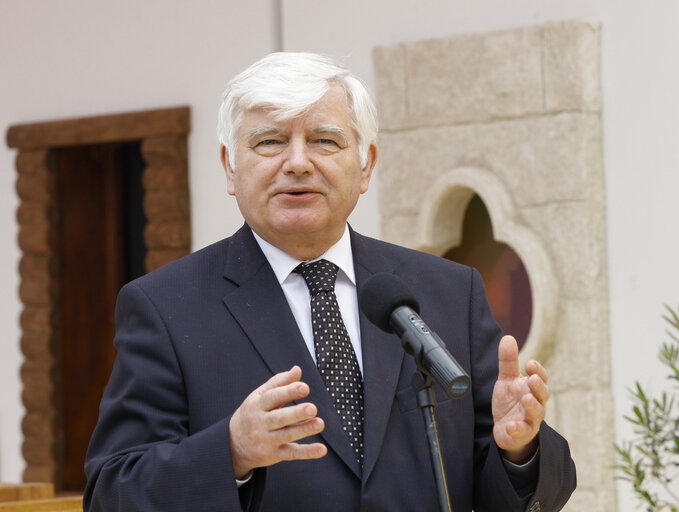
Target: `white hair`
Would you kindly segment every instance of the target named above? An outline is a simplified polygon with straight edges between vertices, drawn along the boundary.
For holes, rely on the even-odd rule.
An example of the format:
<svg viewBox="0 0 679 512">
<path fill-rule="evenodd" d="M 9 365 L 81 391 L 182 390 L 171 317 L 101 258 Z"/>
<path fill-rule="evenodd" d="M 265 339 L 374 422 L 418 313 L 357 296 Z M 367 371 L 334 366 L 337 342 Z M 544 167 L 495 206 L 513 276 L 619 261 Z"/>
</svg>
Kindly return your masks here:
<svg viewBox="0 0 679 512">
<path fill-rule="evenodd" d="M 326 56 L 309 53 L 278 52 L 270 54 L 253 64 L 230 81 L 223 94 L 218 116 L 217 139 L 227 148 L 230 166 L 235 169 L 235 157 L 237 141 L 237 133 L 244 111 L 256 108 L 270 108 L 278 121 L 299 117 L 323 97 L 332 85 L 339 84 L 347 94 L 352 125 L 357 133 L 361 166 L 366 166 L 370 144 L 375 142 L 378 130 L 376 109 L 364 84 L 344 67 Z"/>
</svg>

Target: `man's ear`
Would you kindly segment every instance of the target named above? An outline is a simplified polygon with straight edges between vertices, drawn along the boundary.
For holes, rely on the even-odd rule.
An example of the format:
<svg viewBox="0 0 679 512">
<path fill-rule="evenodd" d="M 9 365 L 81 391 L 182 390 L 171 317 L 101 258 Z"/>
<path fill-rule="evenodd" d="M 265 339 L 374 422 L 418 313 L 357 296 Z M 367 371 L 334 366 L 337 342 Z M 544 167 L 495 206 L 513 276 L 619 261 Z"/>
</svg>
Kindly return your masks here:
<svg viewBox="0 0 679 512">
<path fill-rule="evenodd" d="M 366 164 L 361 172 L 361 185 L 360 190 L 361 194 L 365 193 L 368 189 L 369 184 L 373 170 L 377 161 L 378 151 L 377 145 L 373 142 L 369 147 L 368 152 L 368 156 Z"/>
<path fill-rule="evenodd" d="M 227 192 L 231 195 L 235 195 L 234 172 L 230 164 L 228 152 L 225 146 L 221 144 L 220 151 L 220 157 L 222 164 L 223 168 L 225 169 L 227 181 Z"/>
</svg>

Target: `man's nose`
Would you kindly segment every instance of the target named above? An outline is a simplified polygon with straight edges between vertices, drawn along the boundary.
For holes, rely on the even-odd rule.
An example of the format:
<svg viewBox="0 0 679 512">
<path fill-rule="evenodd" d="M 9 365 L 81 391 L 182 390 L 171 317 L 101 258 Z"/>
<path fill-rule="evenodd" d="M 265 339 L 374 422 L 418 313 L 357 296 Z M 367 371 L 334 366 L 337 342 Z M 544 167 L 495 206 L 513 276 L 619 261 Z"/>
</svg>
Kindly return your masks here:
<svg viewBox="0 0 679 512">
<path fill-rule="evenodd" d="M 286 151 L 286 158 L 284 164 L 283 171 L 287 173 L 293 173 L 297 175 L 300 175 L 312 173 L 314 169 L 314 165 L 310 158 L 310 150 L 305 139 L 299 138 L 294 138 L 289 141 Z"/>
</svg>

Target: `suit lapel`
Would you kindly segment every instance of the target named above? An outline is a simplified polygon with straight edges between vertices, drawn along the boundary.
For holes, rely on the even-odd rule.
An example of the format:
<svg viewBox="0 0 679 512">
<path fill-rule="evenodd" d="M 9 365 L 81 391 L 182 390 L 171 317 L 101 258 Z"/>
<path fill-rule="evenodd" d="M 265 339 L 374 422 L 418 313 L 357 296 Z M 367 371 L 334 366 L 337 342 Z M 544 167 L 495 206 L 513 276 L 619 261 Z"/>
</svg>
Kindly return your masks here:
<svg viewBox="0 0 679 512">
<path fill-rule="evenodd" d="M 361 311 L 360 316 L 361 342 L 363 362 L 365 419 L 364 420 L 364 454 L 363 483 L 367 481 L 375 465 L 382 447 L 396 391 L 404 355 L 397 336 L 383 331 L 370 322 Z M 352 231 L 352 248 L 354 259 L 358 293 L 366 280 L 376 272 L 393 272 L 393 265 L 381 259 L 377 252 L 367 247 L 368 240 Z"/>
<path fill-rule="evenodd" d="M 273 375 L 288 370 L 295 364 L 302 368 L 302 380 L 311 387 L 308 400 L 317 406 L 319 415 L 325 422 L 325 428 L 321 435 L 327 444 L 360 479 L 361 471 L 340 420 L 315 364 L 306 346 L 278 281 L 249 228 L 245 227 L 232 236 L 224 276 L 238 286 L 223 298 L 224 304 L 239 324 Z"/>
</svg>

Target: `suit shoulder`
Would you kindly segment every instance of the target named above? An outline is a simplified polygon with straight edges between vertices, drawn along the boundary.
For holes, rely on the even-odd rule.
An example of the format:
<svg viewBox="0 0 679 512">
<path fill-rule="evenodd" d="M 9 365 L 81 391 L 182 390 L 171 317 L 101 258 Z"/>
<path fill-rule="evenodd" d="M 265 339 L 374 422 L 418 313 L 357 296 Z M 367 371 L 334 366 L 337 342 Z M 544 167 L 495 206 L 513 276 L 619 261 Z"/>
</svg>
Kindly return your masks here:
<svg viewBox="0 0 679 512">
<path fill-rule="evenodd" d="M 132 285 L 145 290 L 172 287 L 213 278 L 224 270 L 224 264 L 230 243 L 231 238 L 229 237 L 209 245 L 154 270 L 130 282 L 126 286 Z"/>
</svg>

